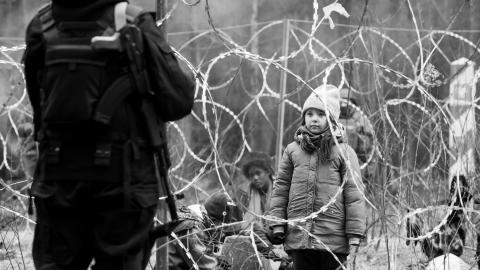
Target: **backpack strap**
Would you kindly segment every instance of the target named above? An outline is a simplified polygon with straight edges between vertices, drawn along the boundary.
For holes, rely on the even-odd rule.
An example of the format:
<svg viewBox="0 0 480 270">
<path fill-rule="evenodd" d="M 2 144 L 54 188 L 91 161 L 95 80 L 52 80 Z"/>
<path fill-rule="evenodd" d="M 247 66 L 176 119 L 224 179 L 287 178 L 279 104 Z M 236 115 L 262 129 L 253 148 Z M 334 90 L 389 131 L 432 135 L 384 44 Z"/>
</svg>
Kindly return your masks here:
<svg viewBox="0 0 480 270">
<path fill-rule="evenodd" d="M 95 121 L 108 125 L 112 117 L 124 100 L 133 92 L 133 88 L 130 82 L 130 76 L 124 75 L 115 80 L 107 89 L 102 96 L 97 105 L 93 117 Z M 120 42 L 120 36 L 119 31 L 129 23 L 133 23 L 136 17 L 140 15 L 142 10 L 130 5 L 126 2 L 120 2 L 115 5 L 114 10 L 114 17 L 115 33 L 110 36 L 101 36 L 92 38 L 91 43 L 94 48 L 114 49 L 115 50 L 124 51 Z M 97 166 L 109 166 L 111 158 L 111 144 L 105 143 L 101 143 L 96 146 L 94 162 Z M 125 173 L 124 186 L 125 190 L 130 190 L 130 180 L 129 173 Z M 135 143 L 132 142 L 132 152 L 134 159 L 138 159 L 139 154 Z M 131 119 L 131 112 L 127 112 L 128 116 L 129 125 L 135 124 Z M 125 163 L 125 169 L 130 170 L 128 163 Z M 128 202 L 128 195 L 124 198 Z M 132 127 L 131 130 L 136 129 Z"/>
<path fill-rule="evenodd" d="M 46 32 L 47 31 L 55 25 L 55 21 L 52 15 L 52 8 L 51 3 L 48 3 L 44 5 L 38 10 L 37 15 L 39 19 L 41 24 L 42 32 Z"/>
<path fill-rule="evenodd" d="M 124 75 L 112 83 L 109 88 L 105 91 L 98 104 L 94 113 L 94 120 L 107 125 L 110 123 L 111 118 L 124 99 L 134 92 L 133 90 L 133 86 L 129 77 L 131 75 Z M 121 51 L 124 49 L 120 42 L 120 35 L 119 31 L 125 27 L 129 23 L 134 23 L 140 15 L 141 15 L 147 12 L 138 6 L 131 5 L 126 2 L 120 2 L 115 5 L 114 12 L 114 17 L 116 33 L 112 36 L 108 37 L 96 37 L 92 38 L 92 45 L 96 48 L 112 49 L 116 48 Z"/>
<path fill-rule="evenodd" d="M 97 105 L 93 116 L 95 121 L 101 123 L 108 125 L 110 122 L 111 118 L 120 105 L 128 96 L 134 92 L 128 75 L 124 75 L 114 81 L 107 89 L 102 96 Z"/>
</svg>

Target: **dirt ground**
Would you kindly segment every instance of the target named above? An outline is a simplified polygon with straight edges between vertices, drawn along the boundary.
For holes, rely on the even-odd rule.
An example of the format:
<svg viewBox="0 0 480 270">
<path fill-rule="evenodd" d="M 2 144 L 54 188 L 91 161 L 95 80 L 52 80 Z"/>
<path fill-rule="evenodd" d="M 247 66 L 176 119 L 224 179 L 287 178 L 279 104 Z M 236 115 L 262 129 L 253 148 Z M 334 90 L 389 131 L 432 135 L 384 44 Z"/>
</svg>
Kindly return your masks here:
<svg viewBox="0 0 480 270">
<path fill-rule="evenodd" d="M 31 245 L 33 237 L 33 225 L 32 228 L 28 228 L 17 231 L 0 231 L 0 270 L 34 270 L 33 262 L 31 254 Z"/>
<path fill-rule="evenodd" d="M 385 238 L 378 238 L 371 240 L 365 245 L 362 246 L 354 261 L 350 256 L 348 263 L 348 269 L 363 270 L 382 270 L 386 269 L 397 270 L 402 270 L 406 269 L 410 270 L 423 269 L 425 265 L 426 259 L 421 253 L 418 245 L 414 247 L 406 245 L 404 240 L 392 237 L 388 239 L 388 251 Z M 0 231 L 0 239 L 2 243 L 0 250 L 0 270 L 34 270 L 33 263 L 31 256 L 31 244 L 33 236 L 33 232 L 30 227 L 19 232 L 11 231 Z M 471 247 L 467 246 L 462 257 L 473 269 L 478 269 L 474 260 L 474 256 L 475 250 Z"/>
<path fill-rule="evenodd" d="M 365 246 L 361 248 L 357 257 L 355 260 L 355 267 L 353 267 L 352 260 L 349 259 L 349 269 L 364 270 L 381 270 L 385 269 L 398 270 L 411 270 L 424 269 L 427 263 L 427 259 L 421 252 L 419 245 L 413 246 L 407 246 L 404 240 L 397 238 L 389 238 L 389 249 L 386 248 L 386 238 L 379 238 L 371 241 Z M 462 259 L 472 267 L 471 269 L 478 269 L 475 262 L 474 257 L 475 253 L 474 249 L 470 247 L 466 247 L 462 256 Z"/>
</svg>

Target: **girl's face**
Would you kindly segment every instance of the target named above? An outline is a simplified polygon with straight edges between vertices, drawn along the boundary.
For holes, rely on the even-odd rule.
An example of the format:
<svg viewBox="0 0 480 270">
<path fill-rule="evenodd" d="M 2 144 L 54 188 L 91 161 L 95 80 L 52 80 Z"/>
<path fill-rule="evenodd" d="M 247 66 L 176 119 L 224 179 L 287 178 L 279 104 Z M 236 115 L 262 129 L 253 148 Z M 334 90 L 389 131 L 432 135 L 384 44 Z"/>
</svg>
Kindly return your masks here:
<svg viewBox="0 0 480 270">
<path fill-rule="evenodd" d="M 328 124 L 325 112 L 321 110 L 314 108 L 308 108 L 306 112 L 304 118 L 305 118 L 305 122 L 306 128 L 315 134 L 319 134 L 326 128 Z"/>
</svg>

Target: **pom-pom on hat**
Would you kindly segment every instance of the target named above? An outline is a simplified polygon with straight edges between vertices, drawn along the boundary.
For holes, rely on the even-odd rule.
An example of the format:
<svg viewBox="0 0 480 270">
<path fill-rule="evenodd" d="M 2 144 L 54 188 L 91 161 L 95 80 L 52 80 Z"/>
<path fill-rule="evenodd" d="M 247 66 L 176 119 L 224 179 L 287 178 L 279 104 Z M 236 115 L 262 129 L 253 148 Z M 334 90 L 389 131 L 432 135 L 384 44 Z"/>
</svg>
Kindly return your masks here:
<svg viewBox="0 0 480 270">
<path fill-rule="evenodd" d="M 326 111 L 325 105 L 326 103 L 329 113 L 336 123 L 338 121 L 340 113 L 340 92 L 337 87 L 330 84 L 325 84 L 327 85 L 322 85 L 316 88 L 310 95 L 306 100 L 303 106 L 302 111 L 302 119 L 304 119 L 305 113 L 308 109 L 313 108 L 320 109 L 318 110 Z"/>
</svg>

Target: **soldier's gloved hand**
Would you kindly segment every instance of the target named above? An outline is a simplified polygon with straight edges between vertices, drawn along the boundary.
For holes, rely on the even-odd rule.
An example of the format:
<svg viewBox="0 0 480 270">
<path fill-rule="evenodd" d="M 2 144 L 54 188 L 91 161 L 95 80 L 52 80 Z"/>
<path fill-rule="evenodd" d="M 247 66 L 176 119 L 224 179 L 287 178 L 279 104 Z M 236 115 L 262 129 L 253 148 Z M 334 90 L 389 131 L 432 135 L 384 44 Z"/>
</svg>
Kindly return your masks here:
<svg viewBox="0 0 480 270">
<path fill-rule="evenodd" d="M 273 231 L 272 240 L 271 239 L 272 244 L 277 245 L 283 244 L 285 241 L 285 229 L 283 225 L 281 225 L 273 227 Z"/>
</svg>

